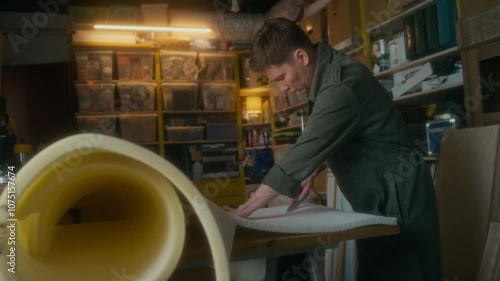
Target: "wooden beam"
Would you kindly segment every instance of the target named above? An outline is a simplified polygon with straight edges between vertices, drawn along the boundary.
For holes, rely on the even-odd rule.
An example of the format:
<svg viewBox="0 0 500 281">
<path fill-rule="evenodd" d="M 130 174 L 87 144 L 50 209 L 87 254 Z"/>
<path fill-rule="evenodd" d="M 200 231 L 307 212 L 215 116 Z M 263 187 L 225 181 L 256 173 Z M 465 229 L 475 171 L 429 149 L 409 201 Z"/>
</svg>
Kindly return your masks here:
<svg viewBox="0 0 500 281">
<path fill-rule="evenodd" d="M 5 39 L 5 38 L 1 32 L 0 34 L 0 96 L 3 96 L 3 92 L 2 75 L 2 61 L 3 47 Z"/>
<path fill-rule="evenodd" d="M 372 237 L 399 234 L 399 225 L 390 226 L 388 225 L 370 225 L 344 231 L 325 233 L 301 234 L 268 232 L 238 227 L 237 226 L 232 249 L 232 258 L 236 259 L 247 256 L 264 256 L 274 252 L 284 251 L 312 247 L 318 247 L 318 251 L 339 242 L 354 239 L 360 239 Z M 187 228 L 186 237 L 185 248 L 180 262 L 188 262 L 204 260 L 211 260 L 211 252 L 203 230 L 200 226 L 191 226 Z"/>
<path fill-rule="evenodd" d="M 478 278 L 477 280 L 486 281 L 493 281 L 500 280 L 500 223 L 492 221 L 490 224 L 487 239 L 484 250 Z"/>
</svg>

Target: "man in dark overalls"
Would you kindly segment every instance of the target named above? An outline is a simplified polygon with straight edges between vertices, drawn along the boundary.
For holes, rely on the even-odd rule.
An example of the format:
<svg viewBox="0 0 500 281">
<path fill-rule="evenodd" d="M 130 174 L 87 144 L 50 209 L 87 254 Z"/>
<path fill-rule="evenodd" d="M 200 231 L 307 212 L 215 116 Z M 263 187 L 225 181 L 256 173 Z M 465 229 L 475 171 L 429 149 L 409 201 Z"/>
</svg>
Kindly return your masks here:
<svg viewBox="0 0 500 281">
<path fill-rule="evenodd" d="M 325 44 L 321 43 L 314 45 L 298 25 L 286 19 L 273 19 L 267 21 L 256 35 L 252 44 L 250 64 L 253 71 L 262 72 L 285 93 L 293 92 L 306 93 L 313 106 L 305 130 L 298 140 L 269 172 L 256 192 L 248 201 L 231 212 L 236 216 L 246 217 L 281 194 L 295 198 L 299 193 L 299 199 L 305 198 L 311 189 L 319 168 L 326 162 L 333 173 L 342 192 L 356 212 L 386 216 L 397 217 L 401 234 L 357 240 L 358 256 L 358 280 L 403 281 L 440 281 L 441 269 L 438 216 L 434 188 L 428 167 L 406 132 L 405 124 L 391 97 L 365 66 Z"/>
</svg>

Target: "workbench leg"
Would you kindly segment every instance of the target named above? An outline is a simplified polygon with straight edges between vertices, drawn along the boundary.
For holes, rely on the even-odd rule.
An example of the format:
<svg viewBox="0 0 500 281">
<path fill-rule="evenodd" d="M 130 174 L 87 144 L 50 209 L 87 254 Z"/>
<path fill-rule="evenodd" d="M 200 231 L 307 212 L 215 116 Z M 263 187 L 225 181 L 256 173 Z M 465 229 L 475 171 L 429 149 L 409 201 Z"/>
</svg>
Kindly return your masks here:
<svg viewBox="0 0 500 281">
<path fill-rule="evenodd" d="M 308 254 L 307 252 L 307 258 L 316 261 L 313 268 L 310 269 L 313 269 L 309 272 L 311 281 L 326 281 L 325 276 L 324 260 L 317 260 L 313 252 L 309 252 Z"/>
<path fill-rule="evenodd" d="M 279 280 L 278 277 L 278 261 L 279 257 L 275 256 L 276 257 L 268 257 L 266 260 L 266 272 L 265 277 L 263 281 L 274 281 Z"/>
</svg>

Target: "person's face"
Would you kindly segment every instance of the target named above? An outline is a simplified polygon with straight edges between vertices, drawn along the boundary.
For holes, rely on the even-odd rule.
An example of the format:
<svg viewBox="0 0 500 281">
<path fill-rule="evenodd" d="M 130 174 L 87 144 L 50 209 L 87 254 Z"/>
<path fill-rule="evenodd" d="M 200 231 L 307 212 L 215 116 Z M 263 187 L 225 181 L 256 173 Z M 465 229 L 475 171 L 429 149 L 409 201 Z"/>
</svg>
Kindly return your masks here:
<svg viewBox="0 0 500 281">
<path fill-rule="evenodd" d="M 269 66 L 263 73 L 268 77 L 269 81 L 277 84 L 284 93 L 294 92 L 303 93 L 308 92 L 310 87 L 314 69 L 311 59 L 305 51 L 301 49 L 298 49 L 294 52 L 292 61 L 279 65 Z"/>
</svg>

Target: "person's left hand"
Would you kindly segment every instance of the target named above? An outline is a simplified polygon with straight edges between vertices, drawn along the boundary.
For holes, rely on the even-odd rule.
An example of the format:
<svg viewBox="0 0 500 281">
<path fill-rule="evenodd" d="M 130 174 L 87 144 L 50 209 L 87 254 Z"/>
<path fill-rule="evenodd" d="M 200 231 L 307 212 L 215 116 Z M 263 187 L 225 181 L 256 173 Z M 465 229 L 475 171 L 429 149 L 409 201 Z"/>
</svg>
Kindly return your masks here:
<svg viewBox="0 0 500 281">
<path fill-rule="evenodd" d="M 249 198 L 246 202 L 235 209 L 229 209 L 229 213 L 235 216 L 245 218 L 249 217 L 252 213 L 258 209 L 266 206 L 269 202 L 277 197 L 279 193 L 271 188 L 271 187 L 264 184 L 261 184 L 257 189 L 252 197 Z"/>
<path fill-rule="evenodd" d="M 234 209 L 230 209 L 229 208 L 228 213 L 234 216 L 245 218 L 246 218 L 251 214 L 247 214 L 242 211 L 241 208 L 236 208 Z"/>
</svg>

